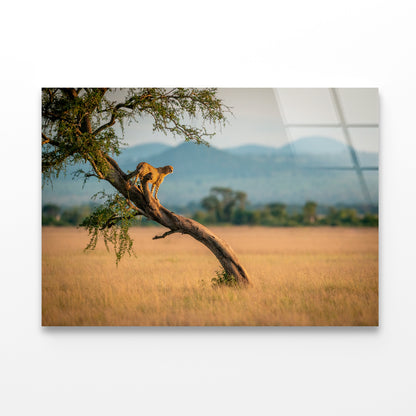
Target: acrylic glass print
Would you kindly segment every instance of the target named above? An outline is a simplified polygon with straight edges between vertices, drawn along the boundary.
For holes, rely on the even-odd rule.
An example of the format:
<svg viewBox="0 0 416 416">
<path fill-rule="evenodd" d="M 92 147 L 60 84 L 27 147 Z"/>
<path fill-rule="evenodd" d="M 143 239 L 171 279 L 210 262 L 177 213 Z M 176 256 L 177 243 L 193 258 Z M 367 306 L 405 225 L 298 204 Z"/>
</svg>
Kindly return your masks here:
<svg viewBox="0 0 416 416">
<path fill-rule="evenodd" d="M 42 96 L 42 325 L 51 326 L 378 326 L 378 171 L 379 115 L 378 90 L 373 88 L 267 89 L 161 88 L 108 89 L 104 88 L 43 88 Z"/>
</svg>

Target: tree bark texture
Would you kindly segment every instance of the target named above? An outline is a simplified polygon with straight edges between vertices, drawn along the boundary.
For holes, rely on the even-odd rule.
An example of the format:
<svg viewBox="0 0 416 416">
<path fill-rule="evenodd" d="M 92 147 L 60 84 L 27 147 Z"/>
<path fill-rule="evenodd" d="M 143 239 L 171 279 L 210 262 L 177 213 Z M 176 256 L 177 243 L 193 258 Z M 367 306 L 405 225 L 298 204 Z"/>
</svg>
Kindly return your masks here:
<svg viewBox="0 0 416 416">
<path fill-rule="evenodd" d="M 166 227 L 171 231 L 164 234 L 164 236 L 174 233 L 188 234 L 206 246 L 216 257 L 226 272 L 234 277 L 239 284 L 250 284 L 248 273 L 240 263 L 232 248 L 223 240 L 214 234 L 206 227 L 194 220 L 182 216 L 170 211 L 161 205 L 150 193 L 147 182 L 151 179 L 151 173 L 145 176 L 142 184 L 143 192 L 137 187 L 131 184 L 130 180 L 137 172 L 135 171 L 127 175 L 121 170 L 116 162 L 108 157 L 109 166 L 109 170 L 105 178 L 109 182 L 126 198 L 132 202 L 146 217 Z"/>
</svg>

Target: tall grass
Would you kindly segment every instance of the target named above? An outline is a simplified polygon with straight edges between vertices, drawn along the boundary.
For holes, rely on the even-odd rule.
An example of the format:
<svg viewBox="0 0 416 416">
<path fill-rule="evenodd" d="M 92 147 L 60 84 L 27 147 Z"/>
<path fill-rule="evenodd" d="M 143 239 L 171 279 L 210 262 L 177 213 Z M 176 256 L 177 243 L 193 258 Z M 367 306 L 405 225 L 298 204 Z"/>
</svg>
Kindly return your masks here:
<svg viewBox="0 0 416 416">
<path fill-rule="evenodd" d="M 43 232 L 42 325 L 309 325 L 378 325 L 378 231 L 374 229 L 306 228 L 287 229 L 252 227 L 233 227 L 215 228 L 215 232 L 229 242 L 250 274 L 252 285 L 246 288 L 211 285 L 219 266 L 215 258 L 205 247 L 189 237 L 175 234 L 162 240 L 152 240 L 152 236 L 161 231 L 150 228 L 137 228 L 132 231 L 137 257 L 126 257 L 116 267 L 114 253 L 108 253 L 101 243 L 93 253 L 82 252 L 88 241 L 85 231 L 71 228 L 54 228 L 44 227 Z"/>
</svg>

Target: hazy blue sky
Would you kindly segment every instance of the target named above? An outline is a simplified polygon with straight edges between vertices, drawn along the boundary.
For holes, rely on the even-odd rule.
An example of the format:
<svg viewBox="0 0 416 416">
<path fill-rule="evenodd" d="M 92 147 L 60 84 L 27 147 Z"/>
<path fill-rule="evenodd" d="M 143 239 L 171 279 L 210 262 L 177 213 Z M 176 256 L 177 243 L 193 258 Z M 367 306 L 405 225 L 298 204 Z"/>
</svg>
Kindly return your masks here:
<svg viewBox="0 0 416 416">
<path fill-rule="evenodd" d="M 287 144 L 289 140 L 295 140 L 303 137 L 318 136 L 329 137 L 344 142 L 344 137 L 340 128 L 313 128 L 297 127 L 284 130 L 282 119 L 291 124 L 306 123 L 310 124 L 323 123 L 335 123 L 339 122 L 329 89 L 325 88 L 298 88 L 273 89 L 269 88 L 219 88 L 218 94 L 228 106 L 232 107 L 233 114 L 228 117 L 229 124 L 219 130 L 211 141 L 212 145 L 221 148 L 233 147 L 248 144 L 257 144 L 277 147 Z M 364 123 L 379 124 L 379 114 L 378 90 L 373 88 L 337 89 L 346 121 L 350 123 Z M 131 145 L 149 142 L 161 142 L 172 145 L 179 144 L 184 140 L 152 132 L 151 118 L 141 118 L 138 124 L 133 124 L 126 129 L 125 136 L 126 142 Z M 372 151 L 377 152 L 379 143 L 378 128 L 352 128 L 350 132 L 352 141 L 357 150 Z"/>
</svg>

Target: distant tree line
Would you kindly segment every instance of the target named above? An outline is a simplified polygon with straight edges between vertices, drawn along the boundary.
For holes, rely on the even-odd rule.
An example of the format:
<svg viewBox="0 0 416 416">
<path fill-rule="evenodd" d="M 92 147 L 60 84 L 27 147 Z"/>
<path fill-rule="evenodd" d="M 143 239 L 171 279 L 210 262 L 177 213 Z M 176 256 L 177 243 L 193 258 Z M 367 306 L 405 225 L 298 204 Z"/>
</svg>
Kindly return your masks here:
<svg viewBox="0 0 416 416">
<path fill-rule="evenodd" d="M 97 206 L 97 204 L 91 203 L 91 204 L 75 206 L 66 207 L 55 204 L 45 204 L 42 208 L 42 226 L 79 226 L 83 221 L 87 217 L 92 213 Z M 132 225 L 141 225 L 141 226 L 158 225 L 155 223 L 145 218 L 140 217 L 134 220 Z"/>
<path fill-rule="evenodd" d="M 174 211 L 191 216 L 197 221 L 209 225 L 222 225 L 226 224 L 239 225 L 289 226 L 315 226 L 319 225 L 340 226 L 363 226 L 378 227 L 378 211 L 376 207 L 370 207 L 366 210 L 342 206 L 319 206 L 315 201 L 308 201 L 302 206 L 289 206 L 277 202 L 255 207 L 248 208 L 247 194 L 241 191 L 235 191 L 229 188 L 219 187 L 213 187 L 209 195 L 201 200 L 200 204 L 193 203 L 186 207 L 173 207 Z M 94 210 L 94 204 L 69 207 L 61 207 L 55 204 L 45 204 L 42 209 L 42 225 L 77 226 Z M 135 221 L 135 225 L 146 226 L 156 224 L 146 219 L 140 217 Z"/>
<path fill-rule="evenodd" d="M 68 207 L 62 207 L 55 204 L 45 204 L 42 208 L 42 225 L 69 226 L 78 226 L 82 222 L 84 218 L 91 214 L 92 210 L 92 205 L 87 205 Z"/>
<path fill-rule="evenodd" d="M 318 213 L 318 204 L 313 201 L 307 201 L 300 210 L 289 213 L 286 205 L 278 202 L 268 204 L 264 206 L 252 209 L 246 209 L 247 199 L 247 195 L 243 192 L 225 188 L 216 187 L 211 189 L 210 194 L 201 201 L 201 207 L 204 209 L 196 211 L 193 217 L 199 222 L 206 224 L 260 225 L 269 226 L 312 226 L 320 225 L 343 226 L 369 226 L 374 227 L 378 226 L 378 213 L 373 209 L 363 213 L 358 213 L 357 209 L 348 207 L 336 208 L 338 207 L 328 207 L 325 213 Z"/>
</svg>

